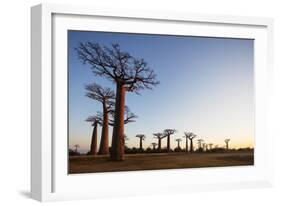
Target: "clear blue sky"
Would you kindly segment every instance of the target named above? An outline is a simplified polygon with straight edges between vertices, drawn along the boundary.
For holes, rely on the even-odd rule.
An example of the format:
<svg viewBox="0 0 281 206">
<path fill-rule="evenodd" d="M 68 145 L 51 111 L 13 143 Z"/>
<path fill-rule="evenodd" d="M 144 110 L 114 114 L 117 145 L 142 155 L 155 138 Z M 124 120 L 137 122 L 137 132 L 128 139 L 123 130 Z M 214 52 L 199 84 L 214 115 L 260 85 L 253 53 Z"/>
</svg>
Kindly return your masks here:
<svg viewBox="0 0 281 206">
<path fill-rule="evenodd" d="M 137 122 L 125 125 L 125 132 L 129 138 L 128 147 L 138 147 L 138 139 L 134 136 L 139 133 L 145 134 L 147 138 L 144 142 L 144 147 L 148 147 L 153 142 L 158 142 L 153 138 L 152 133 L 162 131 L 167 128 L 175 128 L 178 132 L 170 138 L 173 149 L 176 145 L 174 139 L 182 137 L 185 131 L 191 131 L 207 142 L 222 145 L 225 138 L 231 138 L 230 147 L 253 147 L 254 141 L 253 133 L 254 129 L 253 88 L 253 47 L 254 41 L 243 39 L 211 38 L 195 37 L 133 34 L 115 33 L 69 31 L 68 35 L 69 47 L 69 147 L 77 143 L 81 146 L 79 151 L 86 152 L 89 148 L 91 138 L 92 128 L 89 123 L 84 121 L 88 116 L 102 110 L 101 104 L 85 97 L 84 86 L 89 83 L 97 83 L 115 90 L 115 85 L 106 78 L 95 76 L 91 71 L 89 65 L 83 65 L 78 58 L 74 48 L 78 46 L 78 42 L 95 42 L 101 45 L 110 46 L 112 42 L 120 44 L 121 48 L 136 57 L 143 58 L 155 72 L 160 83 L 152 90 L 143 90 L 140 95 L 133 93 L 126 93 L 126 104 L 138 117 Z M 162 145 L 167 145 L 164 138 Z M 111 140 L 111 127 L 110 129 L 110 144 Z M 180 145 L 184 147 L 184 140 Z M 99 138 L 101 131 L 99 127 Z"/>
</svg>

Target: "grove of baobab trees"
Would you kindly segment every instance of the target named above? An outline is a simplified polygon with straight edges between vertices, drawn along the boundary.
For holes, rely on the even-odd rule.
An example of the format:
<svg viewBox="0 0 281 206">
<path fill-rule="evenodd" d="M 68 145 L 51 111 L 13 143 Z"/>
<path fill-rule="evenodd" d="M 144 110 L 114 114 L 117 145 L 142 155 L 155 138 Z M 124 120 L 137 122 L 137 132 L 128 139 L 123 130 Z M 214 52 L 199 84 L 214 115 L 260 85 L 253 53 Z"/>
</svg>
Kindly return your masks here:
<svg viewBox="0 0 281 206">
<path fill-rule="evenodd" d="M 99 102 L 102 103 L 103 112 L 102 115 L 102 131 L 100 147 L 98 153 L 101 154 L 107 154 L 109 153 L 109 149 L 108 124 L 108 114 L 112 111 L 109 111 L 113 108 L 115 95 L 113 91 L 109 88 L 104 88 L 99 85 L 95 83 L 91 84 L 89 84 L 85 86 L 86 92 L 87 90 L 86 96 Z"/>
<path fill-rule="evenodd" d="M 116 87 L 115 96 L 115 111 L 113 132 L 110 156 L 112 160 L 124 160 L 124 124 L 125 100 L 126 92 L 133 92 L 137 93 L 143 89 L 150 89 L 160 83 L 156 79 L 156 75 L 153 70 L 151 70 L 143 59 L 139 59 L 132 56 L 127 52 L 121 50 L 119 44 L 112 44 L 111 48 L 101 46 L 97 43 L 88 42 L 86 43 L 81 43 L 76 49 L 79 59 L 85 64 L 90 65 L 93 73 L 98 76 L 104 77 L 115 83 Z"/>
<path fill-rule="evenodd" d="M 166 138 L 167 136 L 167 152 L 170 152 L 170 148 L 171 150 L 170 145 L 170 136 L 174 134 L 176 131 L 175 129 L 165 129 L 163 133 Z"/>
<path fill-rule="evenodd" d="M 192 153 L 194 151 L 193 144 L 193 139 L 196 138 L 196 135 L 191 132 L 185 132 L 184 134 L 186 135 L 184 136 L 190 140 L 190 150 L 188 150 Z"/>
<path fill-rule="evenodd" d="M 158 151 L 161 151 L 161 145 L 162 139 L 166 137 L 167 136 L 163 135 L 163 133 L 153 133 L 154 137 L 158 139 Z"/>
</svg>

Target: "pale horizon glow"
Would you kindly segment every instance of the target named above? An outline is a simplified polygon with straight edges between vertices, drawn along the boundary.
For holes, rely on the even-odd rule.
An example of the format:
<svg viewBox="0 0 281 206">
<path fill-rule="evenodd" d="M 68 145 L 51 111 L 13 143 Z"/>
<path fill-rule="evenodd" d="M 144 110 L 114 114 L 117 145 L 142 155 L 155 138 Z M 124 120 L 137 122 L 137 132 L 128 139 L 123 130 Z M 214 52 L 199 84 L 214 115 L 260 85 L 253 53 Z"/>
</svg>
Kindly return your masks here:
<svg viewBox="0 0 281 206">
<path fill-rule="evenodd" d="M 182 137 L 181 148 L 185 148 L 184 131 L 193 132 L 198 136 L 194 141 L 194 146 L 197 147 L 197 139 L 204 139 L 206 143 L 211 143 L 215 145 L 224 146 L 224 139 L 231 139 L 229 144 L 230 148 L 254 147 L 254 77 L 253 40 L 245 39 L 212 38 L 198 37 L 131 34 L 95 32 L 68 31 L 69 49 L 69 148 L 76 144 L 80 145 L 79 152 L 89 152 L 92 132 L 92 126 L 84 119 L 102 109 L 101 104 L 86 97 L 84 87 L 87 84 L 95 82 L 103 86 L 110 87 L 115 91 L 115 85 L 106 78 L 95 76 L 91 71 L 89 65 L 83 65 L 78 58 L 74 48 L 78 46 L 78 42 L 85 42 L 89 41 L 108 46 L 112 43 L 119 43 L 121 48 L 136 57 L 143 58 L 155 72 L 160 83 L 152 90 L 142 90 L 140 95 L 133 93 L 126 93 L 126 104 L 138 117 L 135 122 L 125 125 L 125 133 L 128 137 L 127 146 L 139 148 L 139 140 L 135 135 L 141 133 L 147 137 L 143 143 L 144 148 L 151 147 L 151 143 L 157 141 L 152 134 L 168 128 L 176 129 L 177 133 L 171 136 L 171 147 L 175 148 L 178 143 L 174 140 Z M 98 145 L 101 132 L 101 127 L 98 127 Z M 166 137 L 162 142 L 162 147 L 166 147 Z M 111 141 L 111 126 L 109 136 Z"/>
</svg>

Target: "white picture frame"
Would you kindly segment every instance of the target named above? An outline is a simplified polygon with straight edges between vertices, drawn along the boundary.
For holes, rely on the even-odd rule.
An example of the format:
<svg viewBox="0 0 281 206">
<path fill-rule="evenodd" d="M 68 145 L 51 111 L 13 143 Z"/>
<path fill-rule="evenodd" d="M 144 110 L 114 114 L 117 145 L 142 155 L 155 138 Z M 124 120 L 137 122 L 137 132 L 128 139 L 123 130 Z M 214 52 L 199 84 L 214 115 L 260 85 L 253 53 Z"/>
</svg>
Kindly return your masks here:
<svg viewBox="0 0 281 206">
<path fill-rule="evenodd" d="M 253 187 L 267 187 L 273 185 L 273 136 L 270 130 L 270 121 L 272 121 L 269 111 L 272 100 L 271 96 L 272 86 L 271 82 L 273 75 L 272 57 L 273 33 L 273 21 L 268 18 L 224 16 L 218 15 L 208 15 L 181 13 L 164 13 L 148 11 L 116 10 L 112 8 L 97 8 L 77 6 L 50 4 L 42 4 L 31 8 L 31 19 L 32 79 L 32 95 L 31 106 L 32 110 L 31 149 L 31 197 L 37 200 L 44 201 L 107 197 L 142 194 L 199 191 L 208 191 L 216 189 L 233 189 Z M 66 138 L 57 138 L 66 135 L 66 129 L 65 118 L 67 78 L 65 70 L 67 63 L 65 32 L 69 29 L 89 30 L 94 29 L 110 31 L 128 31 L 125 29 L 130 27 L 131 31 L 146 33 L 156 33 L 183 34 L 219 37 L 247 37 L 256 39 L 255 52 L 255 166 L 245 167 L 211 168 L 167 170 L 89 174 L 79 175 L 67 175 L 67 155 Z M 155 184 L 147 188 L 145 182 L 153 179 Z M 165 24 L 174 29 L 165 30 Z M 267 138 L 266 143 L 261 143 L 263 137 Z M 160 25 L 155 31 L 154 24 Z M 116 20 L 120 23 L 117 29 Z M 138 24 L 138 28 L 131 26 Z"/>
</svg>

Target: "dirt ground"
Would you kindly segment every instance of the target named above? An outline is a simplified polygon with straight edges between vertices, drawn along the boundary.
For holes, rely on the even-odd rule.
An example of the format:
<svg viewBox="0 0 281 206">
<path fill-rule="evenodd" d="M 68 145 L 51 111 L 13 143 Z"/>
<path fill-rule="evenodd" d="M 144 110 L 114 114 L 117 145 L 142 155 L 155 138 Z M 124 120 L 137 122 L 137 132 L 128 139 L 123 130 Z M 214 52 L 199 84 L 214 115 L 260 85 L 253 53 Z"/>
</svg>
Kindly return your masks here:
<svg viewBox="0 0 281 206">
<path fill-rule="evenodd" d="M 125 160 L 116 162 L 108 160 L 108 156 L 71 156 L 69 159 L 69 174 L 102 172 L 123 171 L 149 170 L 162 169 L 192 168 L 206 167 L 225 166 L 233 166 L 250 165 L 254 165 L 254 154 L 252 150 L 247 152 L 240 152 L 218 153 L 195 153 L 191 154 L 181 153 L 162 153 L 140 154 L 129 154 L 125 155 Z"/>
</svg>

